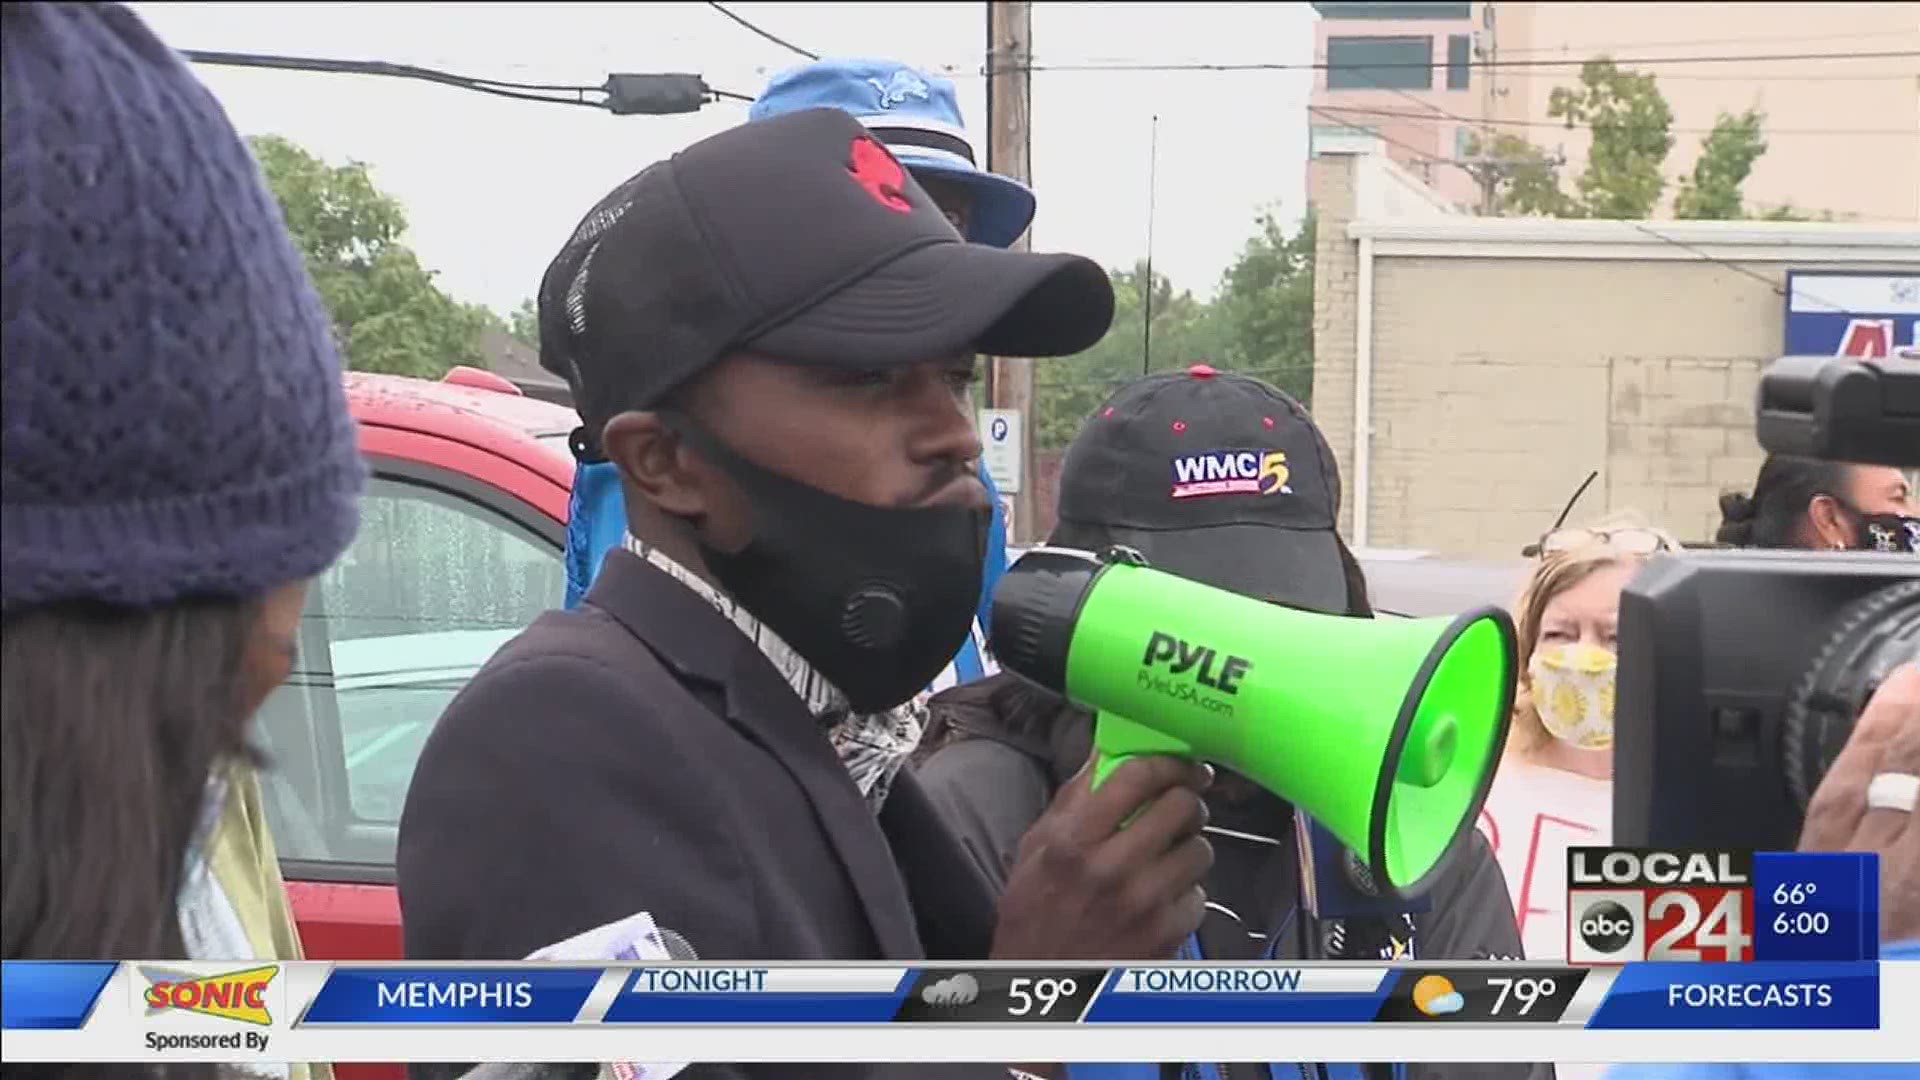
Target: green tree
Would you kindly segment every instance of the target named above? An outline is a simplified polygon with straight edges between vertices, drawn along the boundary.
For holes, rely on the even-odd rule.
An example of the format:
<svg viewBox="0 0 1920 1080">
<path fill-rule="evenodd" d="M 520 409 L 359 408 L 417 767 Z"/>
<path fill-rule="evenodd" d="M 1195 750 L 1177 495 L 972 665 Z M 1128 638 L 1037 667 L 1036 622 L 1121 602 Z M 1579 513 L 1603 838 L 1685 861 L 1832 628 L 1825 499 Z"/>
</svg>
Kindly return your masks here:
<svg viewBox="0 0 1920 1080">
<path fill-rule="evenodd" d="M 1653 75 L 1622 70 L 1609 59 L 1601 58 L 1583 63 L 1579 88 L 1556 87 L 1549 96 L 1548 116 L 1565 121 L 1568 126 L 1585 125 L 1592 137 L 1586 168 L 1575 184 L 1582 216 L 1613 219 L 1639 219 L 1648 217 L 1659 203 L 1666 183 L 1662 167 L 1673 144 L 1671 110 L 1658 89 Z"/>
<path fill-rule="evenodd" d="M 1219 296 L 1210 303 L 1174 286 L 1164 275 L 1153 274 L 1151 370 L 1176 370 L 1201 361 L 1266 379 L 1305 402 L 1311 400 L 1313 289 L 1316 228 L 1311 212 L 1290 235 L 1270 209 L 1256 215 L 1254 233 L 1222 278 Z M 1077 356 L 1047 362 L 1036 369 L 1035 440 L 1040 448 L 1065 446 L 1112 391 L 1144 374 L 1147 364 L 1143 316 L 1146 267 L 1138 263 L 1133 269 L 1109 271 L 1117 300 L 1113 326 L 1100 343 Z"/>
<path fill-rule="evenodd" d="M 1270 381 L 1305 403 L 1311 399 L 1313 352 L 1313 296 L 1316 230 L 1314 216 L 1310 211 L 1291 236 L 1268 209 L 1255 217 L 1256 231 L 1223 276 L 1220 294 L 1214 303 L 1226 339 L 1225 366 Z"/>
<path fill-rule="evenodd" d="M 540 347 L 537 303 L 531 298 L 527 298 L 510 314 L 508 324 L 511 335 L 523 343 L 536 350 Z"/>
<path fill-rule="evenodd" d="M 434 378 L 458 364 L 482 365 L 480 337 L 485 328 L 505 326 L 498 315 L 483 307 L 460 303 L 442 292 L 411 250 L 401 241 L 406 229 L 405 212 L 396 200 L 376 188 L 364 163 L 332 166 L 283 137 L 263 136 L 249 141 L 333 322 L 336 335 L 352 369 Z"/>
<path fill-rule="evenodd" d="M 1737 116 L 1721 112 L 1710 133 L 1702 139 L 1701 152 L 1690 177 L 1682 177 L 1674 205 L 1675 217 L 1683 219 L 1733 220 L 1749 216 L 1743 206 L 1742 187 L 1757 160 L 1766 152 L 1768 145 L 1761 131 L 1764 115 L 1753 108 Z"/>
<path fill-rule="evenodd" d="M 1769 221 L 1808 222 L 1814 221 L 1833 222 L 1842 219 L 1828 208 L 1817 211 L 1799 208 L 1790 201 L 1747 216 Z"/>
<path fill-rule="evenodd" d="M 1038 447 L 1055 448 L 1066 445 L 1103 400 L 1119 387 L 1143 374 L 1146 352 L 1143 284 L 1147 279 L 1144 262 L 1129 270 L 1109 270 L 1117 302 L 1113 325 L 1101 342 L 1081 353 L 1035 366 L 1035 442 Z M 1188 290 L 1177 290 L 1163 274 L 1153 275 L 1152 370 L 1169 370 L 1202 361 L 1221 362 L 1229 343 L 1214 305 L 1195 298 Z"/>
<path fill-rule="evenodd" d="M 1480 161 L 1475 167 L 1477 177 L 1490 178 L 1494 186 L 1494 213 L 1499 216 L 1581 217 L 1585 209 L 1562 190 L 1558 163 L 1538 147 L 1520 137 L 1502 133 L 1484 141 L 1477 135 L 1468 135 L 1467 155 Z"/>
</svg>

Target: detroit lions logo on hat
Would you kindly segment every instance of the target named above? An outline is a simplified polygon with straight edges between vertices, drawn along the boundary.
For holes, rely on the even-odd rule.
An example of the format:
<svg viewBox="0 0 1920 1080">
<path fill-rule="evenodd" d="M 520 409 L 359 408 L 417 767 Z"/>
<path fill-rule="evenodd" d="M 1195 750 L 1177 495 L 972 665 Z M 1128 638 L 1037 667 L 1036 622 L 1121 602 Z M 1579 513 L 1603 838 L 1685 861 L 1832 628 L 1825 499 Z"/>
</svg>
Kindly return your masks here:
<svg viewBox="0 0 1920 1080">
<path fill-rule="evenodd" d="M 879 108 L 891 109 L 912 99 L 930 101 L 931 87 L 916 73 L 907 69 L 898 70 L 884 83 L 877 78 L 866 80 L 877 91 Z"/>
</svg>

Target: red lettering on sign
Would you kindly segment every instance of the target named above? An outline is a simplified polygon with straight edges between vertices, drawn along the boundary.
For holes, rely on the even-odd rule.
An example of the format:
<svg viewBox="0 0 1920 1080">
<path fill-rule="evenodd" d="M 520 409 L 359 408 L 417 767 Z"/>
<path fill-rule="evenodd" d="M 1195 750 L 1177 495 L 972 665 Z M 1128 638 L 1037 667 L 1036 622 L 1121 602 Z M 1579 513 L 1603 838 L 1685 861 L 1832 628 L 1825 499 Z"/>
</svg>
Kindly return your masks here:
<svg viewBox="0 0 1920 1080">
<path fill-rule="evenodd" d="M 1867 359 L 1887 357 L 1890 353 L 1893 339 L 1893 321 L 1889 319 L 1851 319 L 1837 355 L 1853 358 Z"/>
<path fill-rule="evenodd" d="M 1544 824 L 1550 822 L 1587 834 L 1592 834 L 1598 831 L 1589 825 L 1548 814 L 1536 814 L 1534 821 L 1528 854 L 1523 875 L 1523 880 L 1517 914 L 1520 930 L 1524 939 L 1527 919 L 1533 914 L 1552 914 L 1553 908 L 1531 906 L 1532 891 L 1541 843 L 1541 837 Z"/>
</svg>

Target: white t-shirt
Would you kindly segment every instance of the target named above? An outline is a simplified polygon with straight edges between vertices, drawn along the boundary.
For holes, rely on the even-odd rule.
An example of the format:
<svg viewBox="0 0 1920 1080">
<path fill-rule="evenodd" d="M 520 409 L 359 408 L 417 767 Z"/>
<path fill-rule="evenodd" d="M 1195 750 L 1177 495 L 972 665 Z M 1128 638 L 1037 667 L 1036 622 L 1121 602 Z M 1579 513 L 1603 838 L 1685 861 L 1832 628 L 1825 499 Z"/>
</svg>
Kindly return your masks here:
<svg viewBox="0 0 1920 1080">
<path fill-rule="evenodd" d="M 1611 838 L 1611 782 L 1509 759 L 1503 761 L 1480 817 L 1479 828 L 1489 839 L 1509 889 L 1528 960 L 1561 961 L 1566 956 L 1566 852 L 1569 847 L 1609 845 Z"/>
</svg>

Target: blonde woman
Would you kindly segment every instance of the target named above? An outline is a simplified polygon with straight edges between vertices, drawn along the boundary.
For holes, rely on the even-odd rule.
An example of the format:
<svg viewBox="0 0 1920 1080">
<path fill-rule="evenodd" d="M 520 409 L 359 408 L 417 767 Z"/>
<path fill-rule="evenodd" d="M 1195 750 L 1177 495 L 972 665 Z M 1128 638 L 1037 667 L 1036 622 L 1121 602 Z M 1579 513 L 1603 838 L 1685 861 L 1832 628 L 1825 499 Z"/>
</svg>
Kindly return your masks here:
<svg viewBox="0 0 1920 1080">
<path fill-rule="evenodd" d="M 1520 676 L 1507 751 L 1481 820 L 1507 879 L 1528 959 L 1557 959 L 1565 956 L 1565 854 L 1567 847 L 1609 844 L 1611 837 L 1611 793 L 1616 634 L 1621 591 L 1647 555 L 1681 550 L 1669 535 L 1627 515 L 1594 526 L 1557 530 L 1541 540 L 1537 562 L 1515 606 Z"/>
</svg>

